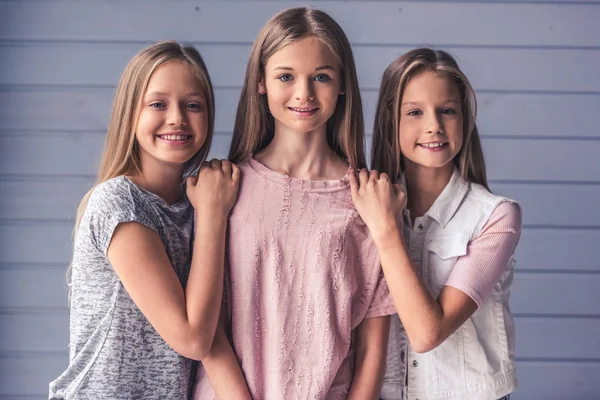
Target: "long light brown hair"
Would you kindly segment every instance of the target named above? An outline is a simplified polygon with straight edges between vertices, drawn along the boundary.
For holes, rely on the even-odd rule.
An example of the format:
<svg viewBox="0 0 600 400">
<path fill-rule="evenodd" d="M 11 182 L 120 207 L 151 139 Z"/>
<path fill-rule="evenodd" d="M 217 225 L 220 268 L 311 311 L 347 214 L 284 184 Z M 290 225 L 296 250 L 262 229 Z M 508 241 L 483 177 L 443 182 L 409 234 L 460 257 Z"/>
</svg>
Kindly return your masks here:
<svg viewBox="0 0 600 400">
<path fill-rule="evenodd" d="M 230 161 L 238 163 L 245 160 L 267 146 L 274 136 L 274 120 L 269 111 L 266 95 L 259 94 L 259 84 L 265 75 L 265 66 L 270 57 L 285 46 L 307 38 L 315 38 L 327 46 L 336 58 L 341 69 L 344 94 L 339 95 L 334 113 L 327 123 L 327 140 L 330 147 L 354 168 L 362 168 L 366 166 L 364 151 L 364 124 L 362 106 L 354 60 L 350 44 L 342 28 L 325 12 L 306 8 L 292 8 L 283 11 L 272 17 L 260 31 L 253 45 L 247 66 L 245 78 L 238 105 L 229 156 Z"/>
<path fill-rule="evenodd" d="M 463 121 L 463 146 L 453 160 L 465 180 L 480 184 L 488 189 L 485 163 L 480 139 L 475 121 L 477 112 L 476 98 L 475 93 L 468 79 L 460 69 L 455 59 L 445 51 L 425 48 L 418 48 L 405 53 L 390 64 L 383 74 L 374 124 L 373 134 L 372 157 L 371 162 L 372 168 L 382 172 L 386 172 L 393 181 L 397 181 L 404 167 L 404 163 L 400 148 L 400 108 L 405 87 L 412 78 L 424 72 L 431 72 L 448 79 L 456 84 L 461 97 Z"/>
<path fill-rule="evenodd" d="M 184 175 L 195 172 L 210 150 L 214 128 L 215 112 L 213 88 L 204 62 L 200 54 L 194 47 L 181 45 L 174 41 L 162 41 L 142 49 L 132 58 L 127 65 L 121 77 L 117 87 L 108 129 L 107 137 L 97 177 L 96 185 L 121 175 L 130 175 L 142 172 L 139 149 L 135 135 L 135 129 L 143 96 L 145 92 L 152 73 L 160 66 L 171 61 L 177 61 L 185 63 L 195 75 L 203 91 L 208 117 L 206 140 L 200 150 L 186 163 Z M 76 217 L 75 228 L 76 233 L 95 185 L 83 198 L 78 208 Z M 67 281 L 69 281 L 69 272 L 67 272 Z"/>
</svg>

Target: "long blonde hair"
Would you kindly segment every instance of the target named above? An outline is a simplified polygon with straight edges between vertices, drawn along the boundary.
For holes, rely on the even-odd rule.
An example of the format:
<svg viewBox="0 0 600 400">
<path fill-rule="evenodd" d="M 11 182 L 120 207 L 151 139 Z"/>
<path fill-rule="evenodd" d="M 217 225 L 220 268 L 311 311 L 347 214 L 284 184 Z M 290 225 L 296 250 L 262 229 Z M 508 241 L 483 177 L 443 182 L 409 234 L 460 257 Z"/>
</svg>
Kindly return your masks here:
<svg viewBox="0 0 600 400">
<path fill-rule="evenodd" d="M 400 110 L 404 90 L 410 79 L 426 71 L 435 73 L 452 81 L 457 85 L 461 97 L 463 120 L 463 146 L 453 160 L 460 170 L 462 177 L 468 181 L 480 184 L 489 190 L 487 182 L 485 162 L 476 123 L 477 106 L 475 93 L 468 79 L 460 69 L 454 58 L 445 51 L 425 48 L 418 48 L 405 53 L 390 64 L 383 74 L 374 125 L 371 165 L 373 169 L 387 173 L 393 181 L 397 180 L 404 166 L 399 142 Z"/>
<path fill-rule="evenodd" d="M 90 196 L 96 185 L 121 175 L 129 175 L 142 172 L 139 150 L 134 131 L 140 109 L 141 102 L 152 73 L 160 66 L 171 61 L 179 61 L 185 63 L 196 76 L 204 93 L 208 118 L 206 139 L 202 147 L 186 164 L 184 175 L 193 173 L 205 159 L 210 149 L 214 128 L 215 112 L 213 88 L 204 62 L 200 54 L 194 47 L 181 45 L 174 41 L 162 41 L 142 49 L 132 58 L 127 65 L 121 77 L 117 87 L 108 129 L 107 137 L 95 186 L 86 193 L 79 205 L 77 212 L 74 232 L 76 233 L 89 200 Z M 67 276 L 67 282 L 71 281 L 69 277 L 70 267 Z"/>
<path fill-rule="evenodd" d="M 272 17 L 260 31 L 253 45 L 247 66 L 245 78 L 238 105 L 229 156 L 230 161 L 237 162 L 245 160 L 268 145 L 274 136 L 274 120 L 269 111 L 266 95 L 259 94 L 259 84 L 264 77 L 264 68 L 269 58 L 283 47 L 306 38 L 315 38 L 327 46 L 337 59 L 341 69 L 344 94 L 340 94 L 334 113 L 327 123 L 327 141 L 331 148 L 354 168 L 361 168 L 366 166 L 364 151 L 364 124 L 362 106 L 354 60 L 350 44 L 342 28 L 325 12 L 306 8 L 292 8 L 283 11 Z"/>
</svg>

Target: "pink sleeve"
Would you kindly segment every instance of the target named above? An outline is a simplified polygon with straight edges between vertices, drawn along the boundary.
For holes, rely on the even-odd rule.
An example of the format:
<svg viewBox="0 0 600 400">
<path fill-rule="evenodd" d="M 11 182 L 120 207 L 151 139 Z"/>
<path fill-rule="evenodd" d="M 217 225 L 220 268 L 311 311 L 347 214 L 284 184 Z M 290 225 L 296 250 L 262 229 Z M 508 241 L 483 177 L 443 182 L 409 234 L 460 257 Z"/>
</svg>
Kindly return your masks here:
<svg viewBox="0 0 600 400">
<path fill-rule="evenodd" d="M 514 252 L 520 236 L 522 220 L 521 209 L 516 203 L 504 202 L 495 209 L 483 227 L 479 236 L 468 244 L 467 255 L 458 259 L 450 275 L 446 284 L 462 291 L 474 300 L 479 307 L 485 301 L 504 272 L 507 265 Z"/>
<path fill-rule="evenodd" d="M 378 281 L 373 297 L 366 314 L 364 318 L 371 318 L 395 314 L 396 312 L 387 284 L 381 269 L 380 271 Z"/>
<path fill-rule="evenodd" d="M 353 330 L 365 318 L 372 318 L 390 315 L 396 312 L 383 272 L 378 251 L 366 225 L 359 217 L 351 226 L 346 236 L 346 245 L 350 259 L 354 259 L 354 284 L 352 289 L 353 303 L 352 321 Z"/>
</svg>

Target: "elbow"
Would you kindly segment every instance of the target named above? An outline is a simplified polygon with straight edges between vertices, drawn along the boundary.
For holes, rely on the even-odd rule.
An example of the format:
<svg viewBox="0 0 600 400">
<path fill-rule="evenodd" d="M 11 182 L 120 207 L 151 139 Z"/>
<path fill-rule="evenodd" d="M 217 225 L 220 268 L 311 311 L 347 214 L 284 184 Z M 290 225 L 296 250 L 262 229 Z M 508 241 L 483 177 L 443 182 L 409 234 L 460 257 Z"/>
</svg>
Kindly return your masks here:
<svg viewBox="0 0 600 400">
<path fill-rule="evenodd" d="M 201 361 L 207 357 L 210 353 L 213 341 L 213 338 L 202 337 L 202 335 L 192 335 L 195 337 L 189 338 L 182 338 L 175 348 L 173 345 L 174 350 L 176 351 L 184 357 L 198 361 Z"/>
<path fill-rule="evenodd" d="M 182 345 L 182 351 L 178 352 L 183 356 L 197 361 L 201 361 L 207 357 L 210 353 L 211 345 L 207 344 L 207 340 L 194 340 Z"/>
<path fill-rule="evenodd" d="M 409 338 L 412 349 L 417 353 L 421 354 L 426 353 L 433 350 L 439 346 L 442 342 L 436 332 L 430 331 L 422 332 L 415 337 Z"/>
</svg>

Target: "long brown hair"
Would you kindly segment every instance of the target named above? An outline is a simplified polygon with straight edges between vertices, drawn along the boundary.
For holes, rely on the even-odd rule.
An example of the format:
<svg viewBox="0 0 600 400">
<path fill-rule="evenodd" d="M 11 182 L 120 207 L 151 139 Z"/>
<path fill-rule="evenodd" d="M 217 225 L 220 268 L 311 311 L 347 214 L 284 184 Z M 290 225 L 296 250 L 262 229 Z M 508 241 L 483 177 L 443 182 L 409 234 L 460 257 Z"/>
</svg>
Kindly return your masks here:
<svg viewBox="0 0 600 400">
<path fill-rule="evenodd" d="M 476 98 L 475 93 L 468 79 L 460 69 L 455 59 L 445 51 L 425 48 L 418 48 L 405 53 L 390 64 L 383 74 L 374 125 L 371 165 L 373 169 L 387 173 L 393 181 L 397 180 L 404 166 L 399 142 L 400 110 L 404 90 L 410 79 L 424 72 L 428 71 L 449 79 L 457 85 L 461 97 L 463 120 L 463 146 L 454 159 L 454 163 L 460 170 L 463 178 L 468 181 L 480 184 L 488 189 L 485 163 L 480 139 L 475 121 L 477 112 Z"/>
<path fill-rule="evenodd" d="M 335 111 L 327 123 L 327 141 L 331 148 L 354 168 L 362 168 L 366 166 L 364 151 L 364 126 L 362 106 L 354 60 L 350 44 L 342 28 L 325 12 L 306 8 L 292 8 L 283 11 L 272 17 L 260 31 L 253 45 L 247 66 L 245 78 L 237 110 L 232 141 L 228 158 L 235 163 L 245 160 L 267 146 L 274 136 L 274 119 L 269 112 L 266 95 L 259 94 L 259 84 L 264 77 L 264 68 L 269 58 L 285 46 L 303 39 L 313 37 L 320 41 L 329 48 L 336 58 L 341 68 L 344 94 L 339 95 Z"/>
<path fill-rule="evenodd" d="M 213 88 L 204 62 L 200 54 L 194 47 L 181 45 L 174 41 L 162 41 L 142 49 L 130 60 L 123 73 L 118 84 L 111 114 L 106 142 L 97 177 L 96 185 L 121 175 L 129 175 L 141 172 L 142 168 L 139 151 L 134 131 L 140 109 L 141 101 L 153 72 L 160 66 L 170 61 L 179 61 L 185 63 L 196 76 L 204 93 L 208 118 L 206 140 L 200 150 L 186 163 L 184 175 L 195 172 L 210 150 L 214 128 L 215 112 Z M 78 207 L 74 231 L 76 232 L 95 186 L 86 193 Z M 70 282 L 68 270 L 66 281 Z"/>
</svg>

